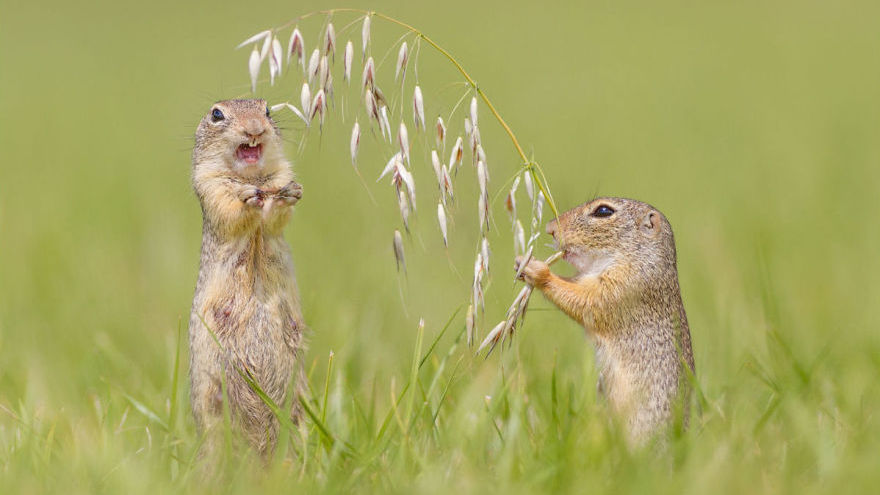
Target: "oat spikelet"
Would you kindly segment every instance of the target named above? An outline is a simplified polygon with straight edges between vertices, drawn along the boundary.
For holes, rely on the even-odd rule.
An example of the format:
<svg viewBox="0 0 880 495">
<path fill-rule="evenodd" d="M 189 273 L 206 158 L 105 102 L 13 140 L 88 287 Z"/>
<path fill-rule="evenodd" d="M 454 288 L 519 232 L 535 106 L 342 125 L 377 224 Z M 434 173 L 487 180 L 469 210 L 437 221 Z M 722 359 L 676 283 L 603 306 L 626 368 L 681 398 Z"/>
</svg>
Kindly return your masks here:
<svg viewBox="0 0 880 495">
<path fill-rule="evenodd" d="M 253 50 L 250 55 L 248 65 L 252 86 L 252 92 L 256 92 L 257 83 L 261 61 L 260 53 L 255 45 Z"/>
<path fill-rule="evenodd" d="M 304 65 L 304 39 L 298 28 L 294 28 L 289 41 L 288 45 L 286 62 L 289 66 L 292 55 L 296 55 L 298 61 Z"/>
<path fill-rule="evenodd" d="M 358 121 L 356 121 L 353 126 L 350 144 L 351 157 L 352 161 L 352 164 L 355 168 L 357 165 L 357 154 L 359 145 L 360 137 L 360 127 Z"/>
<path fill-rule="evenodd" d="M 274 81 L 275 77 L 281 74 L 283 52 L 281 44 L 277 37 L 273 37 L 270 61 L 270 85 L 274 85 Z"/>
<path fill-rule="evenodd" d="M 510 216 L 511 222 L 515 221 L 517 217 L 516 200 L 516 192 L 518 187 L 520 183 L 520 177 L 516 176 L 510 189 L 506 199 L 505 206 Z"/>
<path fill-rule="evenodd" d="M 437 214 L 441 232 L 443 238 L 444 246 L 448 246 L 447 233 L 447 226 L 446 215 L 445 210 L 442 203 L 438 203 Z"/>
<path fill-rule="evenodd" d="M 302 110 L 304 115 L 309 115 L 311 107 L 311 95 L 310 88 L 308 83 L 304 83 L 301 90 L 301 101 Z"/>
<path fill-rule="evenodd" d="M 271 35 L 264 38 L 262 46 L 260 50 L 260 58 L 261 62 L 266 59 L 271 49 L 271 44 L 273 37 Z"/>
<path fill-rule="evenodd" d="M 481 256 L 482 258 L 484 271 L 488 274 L 491 271 L 489 270 L 490 264 L 490 252 L 488 239 L 484 236 L 481 242 Z"/>
<path fill-rule="evenodd" d="M 267 37 L 271 35 L 272 31 L 270 30 L 266 30 L 258 33 L 250 37 L 236 46 L 236 49 L 243 47 L 252 43 L 256 43 L 263 40 Z"/>
<path fill-rule="evenodd" d="M 314 120 L 315 116 L 319 117 L 320 124 L 323 125 L 324 118 L 326 106 L 326 101 L 325 94 L 323 89 L 319 89 L 319 91 L 315 95 L 311 107 L 309 114 L 309 121 Z"/>
<path fill-rule="evenodd" d="M 409 231 L 408 220 L 410 211 L 409 206 L 406 195 L 401 188 L 398 192 L 398 204 L 402 219 L 406 230 Z"/>
<path fill-rule="evenodd" d="M 530 201 L 534 202 L 535 199 L 534 194 L 534 188 L 530 171 L 526 170 L 523 174 L 523 177 L 526 190 L 528 196 Z"/>
<path fill-rule="evenodd" d="M 371 118 L 375 119 L 380 125 L 380 133 L 383 129 L 381 127 L 382 124 L 374 94 L 372 91 L 367 91 L 365 94 L 365 108 L 367 115 Z M 384 139 L 384 132 L 383 134 L 382 134 Z"/>
<path fill-rule="evenodd" d="M 380 129 L 382 132 L 383 138 L 385 138 L 389 141 L 391 141 L 392 137 L 389 118 L 388 119 L 387 108 L 384 104 L 379 109 L 379 113 Z"/>
<path fill-rule="evenodd" d="M 350 85 L 351 79 L 351 72 L 353 57 L 353 43 L 349 40 L 345 45 L 343 61 L 343 80 Z"/>
<path fill-rule="evenodd" d="M 432 168 L 434 169 L 435 173 L 438 183 L 441 187 L 441 194 L 442 192 L 442 178 L 441 163 L 438 154 L 436 150 L 431 150 L 431 156 Z"/>
<path fill-rule="evenodd" d="M 307 75 L 309 83 L 312 83 L 318 74 L 320 60 L 321 56 L 319 51 L 316 47 L 313 51 L 310 57 L 308 65 L 308 71 Z"/>
<path fill-rule="evenodd" d="M 370 40 L 370 31 L 371 17 L 370 15 L 366 15 L 363 22 L 362 29 L 362 59 L 366 57 L 367 47 Z"/>
<path fill-rule="evenodd" d="M 402 236 L 399 230 L 395 230 L 393 240 L 393 250 L 397 266 L 398 272 L 402 265 L 404 272 L 406 272 L 406 267 L 404 255 L 403 241 Z"/>
<path fill-rule="evenodd" d="M 416 192 L 414 179 L 411 173 L 406 168 L 402 160 L 398 160 L 395 169 L 395 175 L 393 179 L 393 183 L 398 184 L 403 182 L 409 195 L 410 203 L 414 212 L 416 209 Z"/>
<path fill-rule="evenodd" d="M 332 23 L 328 23 L 325 34 L 325 38 L 324 49 L 325 55 L 328 54 L 335 57 L 336 36 L 334 27 Z"/>
<path fill-rule="evenodd" d="M 307 127 L 309 126 L 309 122 L 306 116 L 295 106 L 291 104 L 287 103 L 284 103 L 286 104 L 282 104 L 285 106 L 301 119 L 305 123 Z M 273 110 L 274 112 L 274 108 L 273 106 Z"/>
<path fill-rule="evenodd" d="M 488 231 L 488 208 L 487 199 L 484 194 L 480 194 L 478 201 L 478 209 L 480 228 L 480 232 Z"/>
<path fill-rule="evenodd" d="M 446 165 L 442 165 L 442 193 L 446 195 L 451 201 L 454 195 L 453 190 L 453 184 Z"/>
<path fill-rule="evenodd" d="M 401 122 L 399 127 L 398 136 L 398 140 L 403 157 L 406 163 L 410 164 L 409 144 L 407 128 L 403 122 Z"/>
<path fill-rule="evenodd" d="M 514 252 L 518 255 L 524 252 L 526 248 L 525 237 L 524 229 L 519 219 L 516 219 L 514 230 Z"/>
<path fill-rule="evenodd" d="M 478 182 L 480 190 L 480 194 L 483 196 L 488 197 L 488 174 L 487 169 L 483 161 L 479 161 L 477 164 L 477 168 Z"/>
<path fill-rule="evenodd" d="M 325 92 L 327 92 L 327 87 L 330 75 L 329 61 L 327 55 L 322 55 L 320 58 L 318 68 L 318 80 L 321 87 L 325 89 Z"/>
<path fill-rule="evenodd" d="M 423 96 L 420 88 L 417 84 L 414 89 L 413 105 L 414 119 L 416 129 L 426 129 Z"/>
<path fill-rule="evenodd" d="M 442 118 L 438 116 L 436 126 L 436 146 L 442 150 L 446 150 L 445 149 L 446 127 Z"/>
<path fill-rule="evenodd" d="M 372 57 L 367 59 L 364 68 L 362 78 L 362 85 L 363 89 L 367 89 L 373 86 L 375 78 L 375 67 L 374 62 Z"/>
<path fill-rule="evenodd" d="M 475 95 L 470 102 L 470 120 L 473 126 L 477 127 L 478 123 L 477 106 L 477 99 Z"/>
<path fill-rule="evenodd" d="M 397 80 L 402 73 L 405 77 L 406 66 L 408 57 L 407 47 L 407 43 L 404 41 L 401 45 L 398 55 L 395 72 L 395 80 Z"/>
<path fill-rule="evenodd" d="M 480 354 L 491 342 L 494 349 L 494 343 L 496 343 L 506 324 L 506 320 L 500 322 L 488 333 L 486 337 L 480 345 L 477 350 L 477 354 Z"/>
<path fill-rule="evenodd" d="M 384 176 L 393 171 L 394 171 L 397 166 L 397 163 L 400 159 L 400 154 L 399 152 L 394 155 L 391 158 L 387 163 L 385 167 L 378 178 L 377 178 L 376 182 L 379 182 Z"/>
<path fill-rule="evenodd" d="M 456 166 L 460 166 L 462 161 L 463 153 L 463 147 L 462 138 L 458 137 L 453 147 L 450 157 L 449 162 L 449 166 L 450 170 L 454 169 Z"/>
</svg>

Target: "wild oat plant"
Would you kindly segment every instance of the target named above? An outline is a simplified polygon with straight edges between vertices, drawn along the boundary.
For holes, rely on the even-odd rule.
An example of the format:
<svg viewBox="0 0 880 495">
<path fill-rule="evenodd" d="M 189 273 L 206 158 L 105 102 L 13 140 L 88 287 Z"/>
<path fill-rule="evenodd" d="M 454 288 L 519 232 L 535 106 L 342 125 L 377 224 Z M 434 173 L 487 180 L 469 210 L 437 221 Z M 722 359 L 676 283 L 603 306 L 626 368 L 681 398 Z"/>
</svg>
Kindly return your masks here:
<svg viewBox="0 0 880 495">
<path fill-rule="evenodd" d="M 429 183 L 437 202 L 438 233 L 447 247 L 456 180 L 475 179 L 479 187 L 477 214 L 479 221 L 471 293 L 466 315 L 467 341 L 472 346 L 477 337 L 478 313 L 485 313 L 484 299 L 491 252 L 487 234 L 492 223 L 489 162 L 480 130 L 480 105 L 488 109 L 491 116 L 507 133 L 521 161 L 503 203 L 508 215 L 515 254 L 531 258 L 543 221 L 545 202 L 558 215 L 542 169 L 538 163 L 526 156 L 517 138 L 485 93 L 456 59 L 446 50 L 416 28 L 381 13 L 348 9 L 336 9 L 303 15 L 279 27 L 262 31 L 243 41 L 237 48 L 252 47 L 247 63 L 252 91 L 256 92 L 262 75 L 267 72 L 269 85 L 302 83 L 299 101 L 270 102 L 272 112 L 290 111 L 309 128 L 322 129 L 326 118 L 336 115 L 353 120 L 350 142 L 351 164 L 359 175 L 377 175 L 377 182 L 389 179 L 388 200 L 397 203 L 404 232 L 409 233 L 412 212 L 416 209 L 416 175 L 421 183 Z M 419 83 L 418 62 L 424 44 L 452 63 L 464 79 L 462 95 L 451 109 L 438 108 L 436 120 L 427 121 L 426 96 Z M 488 332 L 476 352 L 488 349 L 487 355 L 523 322 L 532 288 L 525 286 L 515 298 L 504 318 Z M 390 156 L 382 169 L 358 162 L 363 129 L 372 127 L 381 138 Z M 404 32 L 391 47 L 374 47 L 371 38 L 374 20 L 385 22 Z M 414 166 L 414 149 L 421 142 L 434 144 L 430 151 L 433 177 L 421 177 L 423 168 Z M 396 52 L 393 83 L 380 88 L 379 69 L 389 54 Z M 311 39 L 312 48 L 310 52 L 300 22 L 314 16 L 325 16 L 323 24 Z M 403 235 L 399 229 L 390 234 L 398 269 L 406 269 Z M 529 227 L 527 236 L 516 205 L 521 183 L 529 202 L 526 216 Z M 357 93 L 355 106 L 334 105 L 338 93 Z M 354 32 L 360 26 L 360 54 L 355 54 L 355 43 L 349 38 L 340 46 L 340 40 Z M 338 33 L 333 21 L 342 16 L 353 17 Z M 412 133 L 433 133 L 433 140 L 418 140 L 411 137 Z M 557 252 L 546 261 L 550 264 L 560 258 Z M 384 54 L 378 63 L 375 57 Z"/>
</svg>

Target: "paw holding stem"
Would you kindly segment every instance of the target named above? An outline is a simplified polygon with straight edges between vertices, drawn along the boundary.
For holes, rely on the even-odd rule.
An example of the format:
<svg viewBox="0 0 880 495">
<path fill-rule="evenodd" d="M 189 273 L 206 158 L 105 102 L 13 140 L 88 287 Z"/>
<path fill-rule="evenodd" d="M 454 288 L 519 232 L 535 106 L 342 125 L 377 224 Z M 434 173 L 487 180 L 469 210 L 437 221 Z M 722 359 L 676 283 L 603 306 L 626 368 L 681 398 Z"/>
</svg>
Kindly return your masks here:
<svg viewBox="0 0 880 495">
<path fill-rule="evenodd" d="M 524 256 L 517 256 L 514 265 L 514 270 L 520 273 L 519 278 L 524 281 L 529 285 L 535 287 L 540 288 L 547 284 L 551 275 L 550 269 L 548 264 L 532 257 L 527 258 Z M 526 265 L 523 267 L 523 262 Z"/>
</svg>

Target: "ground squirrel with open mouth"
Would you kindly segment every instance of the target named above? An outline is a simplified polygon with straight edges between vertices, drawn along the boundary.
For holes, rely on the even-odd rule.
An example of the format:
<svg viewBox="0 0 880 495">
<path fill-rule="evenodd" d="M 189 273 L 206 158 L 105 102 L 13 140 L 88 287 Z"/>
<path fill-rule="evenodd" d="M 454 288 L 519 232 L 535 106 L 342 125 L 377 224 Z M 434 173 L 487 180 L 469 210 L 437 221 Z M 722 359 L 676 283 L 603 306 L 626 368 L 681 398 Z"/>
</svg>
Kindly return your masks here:
<svg viewBox="0 0 880 495">
<path fill-rule="evenodd" d="M 301 416 L 297 396 L 303 383 L 301 361 L 303 322 L 291 254 L 282 232 L 291 215 L 291 208 L 301 198 L 302 188 L 294 179 L 290 163 L 284 158 L 280 133 L 264 100 L 223 100 L 214 104 L 197 128 L 193 153 L 192 182 L 203 213 L 203 233 L 199 274 L 193 302 L 189 328 L 191 356 L 191 397 L 193 412 L 200 431 L 208 435 L 207 442 L 209 451 L 216 436 L 211 433 L 222 421 L 224 403 L 228 403 L 235 427 L 255 450 L 265 455 L 272 451 L 277 439 L 279 422 L 270 409 L 241 374 L 247 374 L 280 407 L 288 406 L 293 420 Z"/>
<path fill-rule="evenodd" d="M 608 400 L 613 409 L 624 421 L 632 444 L 642 444 L 674 422 L 686 426 L 690 404 L 690 392 L 695 370 L 688 324 L 681 298 L 677 272 L 676 253 L 672 229 L 664 215 L 648 204 L 629 199 L 607 197 L 594 200 L 567 211 L 547 225 L 547 232 L 554 237 L 565 259 L 579 271 L 573 278 L 564 278 L 553 274 L 546 263 L 531 258 L 522 270 L 521 278 L 542 292 L 548 299 L 585 328 L 595 345 L 600 391 Z M 525 258 L 519 256 L 515 264 L 518 269 Z"/>
</svg>

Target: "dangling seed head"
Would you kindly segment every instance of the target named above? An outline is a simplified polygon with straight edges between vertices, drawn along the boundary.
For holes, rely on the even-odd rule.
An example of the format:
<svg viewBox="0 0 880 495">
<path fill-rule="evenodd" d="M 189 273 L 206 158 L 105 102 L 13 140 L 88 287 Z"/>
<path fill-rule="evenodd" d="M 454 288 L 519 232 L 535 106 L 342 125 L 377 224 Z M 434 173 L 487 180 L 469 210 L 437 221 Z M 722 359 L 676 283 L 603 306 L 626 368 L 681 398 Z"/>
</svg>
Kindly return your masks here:
<svg viewBox="0 0 880 495">
<path fill-rule="evenodd" d="M 478 123 L 477 108 L 477 99 L 475 95 L 470 102 L 470 120 L 474 127 L 476 127 Z"/>
<path fill-rule="evenodd" d="M 260 66 L 261 64 L 261 60 L 260 53 L 255 45 L 254 48 L 250 55 L 248 64 L 249 72 L 252 84 L 252 92 L 256 93 L 256 89 Z"/>
<path fill-rule="evenodd" d="M 335 56 L 336 36 L 334 27 L 332 23 L 328 23 L 325 34 L 325 38 L 324 49 L 325 55 Z"/>
<path fill-rule="evenodd" d="M 453 147 L 450 157 L 449 164 L 449 168 L 452 169 L 457 165 L 461 165 L 463 154 L 463 149 L 462 138 L 458 137 Z"/>
<path fill-rule="evenodd" d="M 344 81 L 350 85 L 351 79 L 351 72 L 353 57 L 353 43 L 349 40 L 346 44 L 344 51 L 343 64 L 343 77 Z"/>
<path fill-rule="evenodd" d="M 505 206 L 509 214 L 510 218 L 512 222 L 517 218 L 516 210 L 516 199 L 515 195 L 520 182 L 520 177 L 516 176 L 510 189 L 506 199 Z"/>
<path fill-rule="evenodd" d="M 399 152 L 394 155 L 391 158 L 387 163 L 385 167 L 378 178 L 377 178 L 376 182 L 380 181 L 384 176 L 393 171 L 397 168 L 397 164 L 400 159 L 400 154 Z"/>
<path fill-rule="evenodd" d="M 272 43 L 272 47 L 270 65 L 274 69 L 270 71 L 270 84 L 274 84 L 274 77 L 281 74 L 283 56 L 283 52 L 281 44 L 278 38 L 274 36 Z"/>
<path fill-rule="evenodd" d="M 301 90 L 301 104 L 303 113 L 307 115 L 310 113 L 311 101 L 311 95 L 310 88 L 308 83 L 304 83 Z"/>
<path fill-rule="evenodd" d="M 478 201 L 478 211 L 480 227 L 480 232 L 488 231 L 488 207 L 486 195 L 480 194 Z"/>
<path fill-rule="evenodd" d="M 443 238 L 444 246 L 448 246 L 447 233 L 447 227 L 445 210 L 442 203 L 438 203 L 437 214 L 441 232 Z"/>
<path fill-rule="evenodd" d="M 410 212 L 408 203 L 406 195 L 403 190 L 398 190 L 398 202 L 399 208 L 404 225 L 406 230 L 409 231 L 408 221 Z"/>
<path fill-rule="evenodd" d="M 399 230 L 395 230 L 393 240 L 393 250 L 397 266 L 398 272 L 402 265 L 404 272 L 406 272 L 406 267 L 404 255 L 403 241 L 402 236 Z"/>
<path fill-rule="evenodd" d="M 446 127 L 442 118 L 438 116 L 436 126 L 436 146 L 442 150 L 445 148 Z"/>
<path fill-rule="evenodd" d="M 356 167 L 357 162 L 356 161 L 359 144 L 360 136 L 360 130 L 359 123 L 356 121 L 353 126 L 350 144 L 351 157 L 353 166 Z"/>
<path fill-rule="evenodd" d="M 483 237 L 481 243 L 481 255 L 483 263 L 483 268 L 486 273 L 489 273 L 489 268 L 490 252 L 488 240 L 486 237 Z"/>
<path fill-rule="evenodd" d="M 477 164 L 477 170 L 478 180 L 480 191 L 482 196 L 488 196 L 488 174 L 484 162 L 480 161 Z"/>
<path fill-rule="evenodd" d="M 320 57 L 318 68 L 318 80 L 322 88 L 326 88 L 330 76 L 330 72 L 329 61 L 327 55 L 324 55 Z"/>
<path fill-rule="evenodd" d="M 295 106 L 291 104 L 287 103 L 283 105 L 288 108 L 290 110 L 296 115 L 304 122 L 305 122 L 307 127 L 309 126 L 309 122 L 306 116 Z"/>
<path fill-rule="evenodd" d="M 264 38 L 262 46 L 260 50 L 260 56 L 261 62 L 266 59 L 270 52 L 273 36 L 270 35 Z"/>
<path fill-rule="evenodd" d="M 272 30 L 266 30 L 258 33 L 250 37 L 238 45 L 237 44 L 236 49 L 243 47 L 252 43 L 256 43 L 263 40 L 272 34 Z"/>
<path fill-rule="evenodd" d="M 309 116 L 309 121 L 314 120 L 315 116 L 319 117 L 320 124 L 323 125 L 324 115 L 325 114 L 326 102 L 325 94 L 323 89 L 319 89 L 319 91 L 315 95 L 310 109 Z"/>
<path fill-rule="evenodd" d="M 417 130 L 426 128 L 425 122 L 424 105 L 422 92 L 418 84 L 414 89 L 413 106 L 415 126 Z"/>
<path fill-rule="evenodd" d="M 379 109 L 379 115 L 380 125 L 382 132 L 383 137 L 386 137 L 388 141 L 391 141 L 392 137 L 389 118 L 388 119 L 387 108 L 384 104 Z"/>
<path fill-rule="evenodd" d="M 444 164 L 442 170 L 442 184 L 441 188 L 443 193 L 449 197 L 449 199 L 453 199 L 453 186 L 452 181 L 447 168 Z"/>
<path fill-rule="evenodd" d="M 410 162 L 409 151 L 409 145 L 407 129 L 404 123 L 402 121 L 399 127 L 398 136 L 398 140 L 400 147 L 404 160 L 408 163 Z"/>
<path fill-rule="evenodd" d="M 375 69 L 374 62 L 372 57 L 370 57 L 365 64 L 363 73 L 362 78 L 362 88 L 367 89 L 374 85 L 375 73 Z"/>
<path fill-rule="evenodd" d="M 514 251 L 516 254 L 520 254 L 524 252 L 526 248 L 525 237 L 525 233 L 522 224 L 518 218 L 515 223 L 514 232 Z"/>
<path fill-rule="evenodd" d="M 401 45 L 398 55 L 395 72 L 395 80 L 397 80 L 402 72 L 405 78 L 406 65 L 408 56 L 407 47 L 407 43 L 404 41 Z"/>
<path fill-rule="evenodd" d="M 301 33 L 298 28 L 294 28 L 288 44 L 287 55 L 287 64 L 289 65 L 292 55 L 296 55 L 298 60 L 303 60 L 304 50 L 304 40 Z"/>
<path fill-rule="evenodd" d="M 439 157 L 436 150 L 431 150 L 431 158 L 432 166 L 435 172 L 436 177 L 441 187 L 441 193 L 442 191 L 442 178 L 441 163 Z"/>
<path fill-rule="evenodd" d="M 370 39 L 370 31 L 371 17 L 370 15 L 366 15 L 363 22 L 362 29 L 362 57 L 365 58 L 368 44 Z"/>
<path fill-rule="evenodd" d="M 535 199 L 534 194 L 534 189 L 530 170 L 526 170 L 523 175 L 524 182 L 527 194 L 530 200 L 530 201 L 534 202 Z"/>
<path fill-rule="evenodd" d="M 308 82 L 312 83 L 316 76 L 318 75 L 319 65 L 321 57 L 320 53 L 318 49 L 314 49 L 310 57 L 308 67 Z"/>
</svg>

